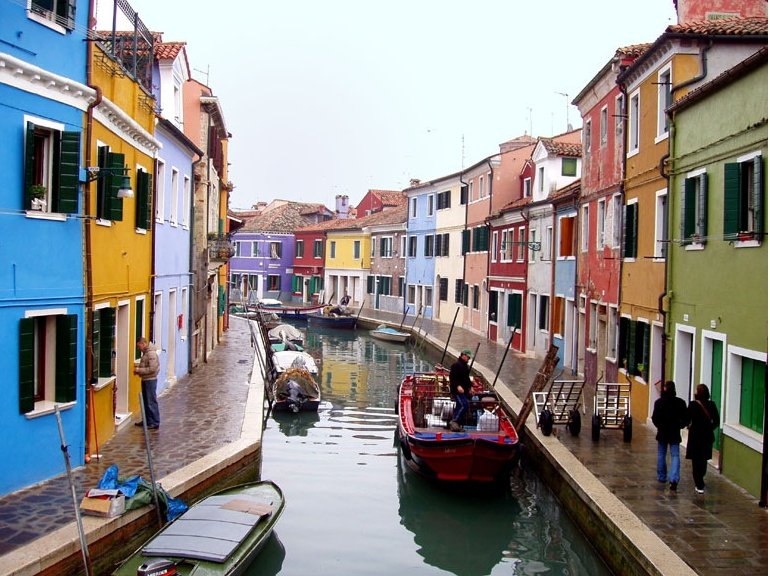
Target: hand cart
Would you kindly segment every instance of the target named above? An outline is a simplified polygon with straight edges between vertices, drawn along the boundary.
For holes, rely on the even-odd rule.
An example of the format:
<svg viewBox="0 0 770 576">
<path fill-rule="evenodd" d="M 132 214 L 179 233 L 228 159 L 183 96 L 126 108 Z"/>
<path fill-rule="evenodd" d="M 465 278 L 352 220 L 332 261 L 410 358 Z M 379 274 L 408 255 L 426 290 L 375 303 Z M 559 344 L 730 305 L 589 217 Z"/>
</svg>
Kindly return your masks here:
<svg viewBox="0 0 770 576">
<path fill-rule="evenodd" d="M 623 442 L 630 442 L 632 437 L 631 396 L 631 382 L 624 383 L 597 383 L 594 401 L 594 414 L 592 418 L 592 439 L 598 442 L 601 428 L 614 429 L 623 429 Z"/>
<path fill-rule="evenodd" d="M 554 380 L 547 391 L 533 392 L 533 398 L 537 423 L 544 435 L 550 436 L 554 424 L 565 424 L 572 435 L 577 437 L 581 428 L 581 410 L 585 412 L 583 393 L 585 380 Z"/>
</svg>

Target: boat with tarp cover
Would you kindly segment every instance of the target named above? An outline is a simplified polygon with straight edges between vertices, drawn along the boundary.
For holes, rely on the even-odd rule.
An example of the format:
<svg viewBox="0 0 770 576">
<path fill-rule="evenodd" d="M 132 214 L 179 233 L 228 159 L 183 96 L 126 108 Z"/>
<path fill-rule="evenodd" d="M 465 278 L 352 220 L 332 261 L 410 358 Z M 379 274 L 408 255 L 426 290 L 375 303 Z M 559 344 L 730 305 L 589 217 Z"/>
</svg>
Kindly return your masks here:
<svg viewBox="0 0 770 576">
<path fill-rule="evenodd" d="M 397 402 L 399 439 L 402 452 L 409 466 L 426 477 L 449 482 L 473 482 L 490 483 L 503 479 L 516 458 L 519 441 L 517 432 L 501 405 L 495 390 L 485 388 L 480 378 L 474 378 L 470 402 L 470 409 L 464 421 L 459 423 L 463 429 L 456 431 L 449 430 L 448 425 L 453 416 L 454 402 L 450 395 L 448 371 L 443 370 L 432 372 L 411 374 L 405 377 L 400 385 Z"/>
<path fill-rule="evenodd" d="M 318 368 L 312 356 L 306 352 L 292 351 L 272 352 L 273 373 L 271 380 L 267 387 L 267 396 L 273 411 L 300 412 L 317 411 L 320 403 L 320 387 L 317 381 L 318 375 Z"/>
<path fill-rule="evenodd" d="M 114 572 L 112 576 L 140 576 L 159 575 L 201 576 L 240 575 L 247 569 L 269 538 L 285 507 L 284 495 L 280 488 L 272 481 L 261 481 L 240 485 L 220 491 L 198 502 L 152 537 Z"/>
</svg>

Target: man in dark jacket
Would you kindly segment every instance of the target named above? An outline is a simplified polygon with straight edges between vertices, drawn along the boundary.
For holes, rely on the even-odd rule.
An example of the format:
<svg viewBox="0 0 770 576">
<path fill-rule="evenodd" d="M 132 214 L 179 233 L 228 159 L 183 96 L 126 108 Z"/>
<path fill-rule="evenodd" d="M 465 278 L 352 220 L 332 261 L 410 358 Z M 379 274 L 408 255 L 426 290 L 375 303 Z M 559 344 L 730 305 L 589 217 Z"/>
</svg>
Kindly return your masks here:
<svg viewBox="0 0 770 576">
<path fill-rule="evenodd" d="M 689 422 L 687 405 L 683 399 L 677 397 L 674 381 L 666 381 L 660 398 L 655 402 L 652 416 L 652 420 L 657 429 L 656 439 L 658 443 L 657 476 L 659 482 L 664 483 L 668 480 L 671 491 L 676 491 L 680 478 L 680 456 L 679 451 L 681 440 L 681 431 Z M 667 476 L 666 453 L 670 450 L 671 460 Z"/>
<path fill-rule="evenodd" d="M 471 352 L 468 348 L 461 352 L 459 359 L 450 367 L 449 379 L 450 385 L 450 391 L 455 400 L 455 408 L 452 420 L 449 424 L 451 430 L 456 431 L 462 430 L 462 422 L 469 409 L 469 396 L 471 392 L 472 383 L 470 377 L 470 369 L 468 362 L 471 356 Z"/>
</svg>

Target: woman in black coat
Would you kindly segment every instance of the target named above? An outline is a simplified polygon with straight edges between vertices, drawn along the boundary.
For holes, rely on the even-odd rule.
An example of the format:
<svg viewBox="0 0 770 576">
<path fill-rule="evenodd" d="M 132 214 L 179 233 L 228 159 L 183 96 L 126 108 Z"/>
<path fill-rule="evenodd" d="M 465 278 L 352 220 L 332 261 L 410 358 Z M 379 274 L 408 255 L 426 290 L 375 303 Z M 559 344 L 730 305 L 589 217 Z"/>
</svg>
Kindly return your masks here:
<svg viewBox="0 0 770 576">
<path fill-rule="evenodd" d="M 690 402 L 688 409 L 690 419 L 689 432 L 686 451 L 686 458 L 692 460 L 692 473 L 696 492 L 700 494 L 704 493 L 705 487 L 704 479 L 707 468 L 707 462 L 712 456 L 712 447 L 715 439 L 714 430 L 719 426 L 719 416 L 717 408 L 714 402 L 710 400 L 709 389 L 703 384 L 699 384 L 696 389 L 695 399 Z"/>
</svg>

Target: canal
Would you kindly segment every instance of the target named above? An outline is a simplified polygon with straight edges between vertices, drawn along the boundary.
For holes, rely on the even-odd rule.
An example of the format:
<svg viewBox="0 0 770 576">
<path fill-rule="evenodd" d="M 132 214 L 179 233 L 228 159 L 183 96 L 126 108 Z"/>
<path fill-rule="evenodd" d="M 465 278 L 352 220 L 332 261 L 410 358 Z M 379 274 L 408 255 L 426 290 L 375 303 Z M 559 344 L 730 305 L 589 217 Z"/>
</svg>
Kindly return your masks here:
<svg viewBox="0 0 770 576">
<path fill-rule="evenodd" d="M 263 441 L 262 478 L 276 481 L 286 494 L 287 506 L 272 538 L 246 574 L 252 576 L 273 574 L 352 575 L 423 575 L 454 574 L 459 576 L 559 574 L 564 575 L 606 575 L 611 574 L 544 484 L 524 465 L 512 474 L 508 485 L 482 491 L 438 486 L 417 475 L 404 464 L 396 440 L 396 417 L 393 410 L 397 384 L 406 372 L 432 369 L 438 358 L 413 347 L 382 342 L 369 338 L 367 330 L 343 331 L 308 329 L 305 347 L 321 364 L 322 409 L 318 413 L 272 414 L 267 418 Z"/>
</svg>

